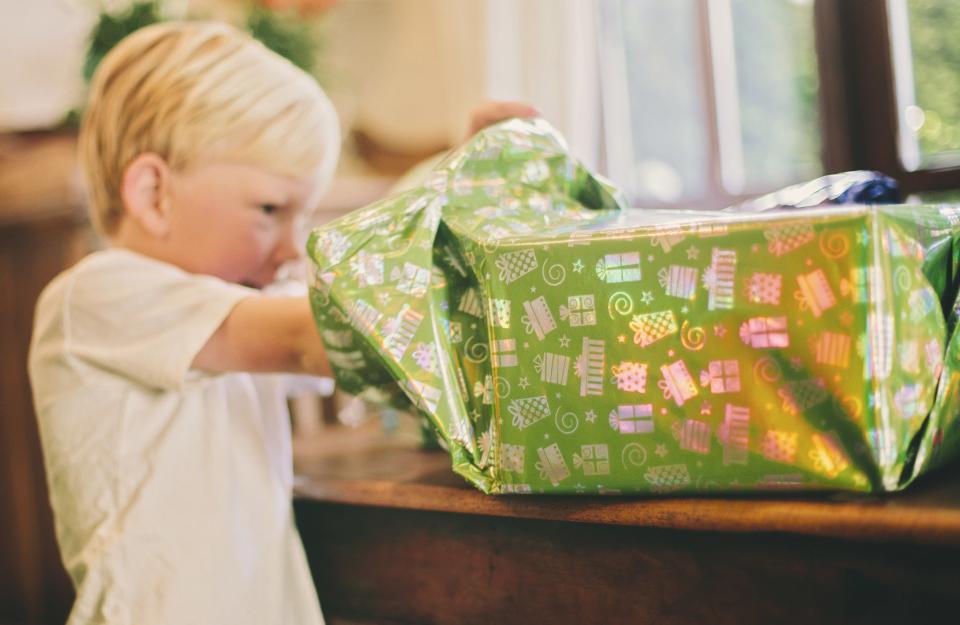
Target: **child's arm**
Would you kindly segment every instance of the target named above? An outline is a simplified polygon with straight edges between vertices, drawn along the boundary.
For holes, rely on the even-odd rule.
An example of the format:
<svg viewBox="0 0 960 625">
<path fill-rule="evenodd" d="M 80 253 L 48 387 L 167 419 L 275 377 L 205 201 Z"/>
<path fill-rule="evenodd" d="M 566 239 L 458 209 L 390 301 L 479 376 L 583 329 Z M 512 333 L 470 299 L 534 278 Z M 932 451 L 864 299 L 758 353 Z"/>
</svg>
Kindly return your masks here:
<svg viewBox="0 0 960 625">
<path fill-rule="evenodd" d="M 327 376 L 333 375 L 315 324 L 307 297 L 292 298 L 250 297 L 240 301 L 233 309 L 193 360 L 193 367 L 212 372 L 225 372 L 232 371 L 304 373 Z"/>
</svg>

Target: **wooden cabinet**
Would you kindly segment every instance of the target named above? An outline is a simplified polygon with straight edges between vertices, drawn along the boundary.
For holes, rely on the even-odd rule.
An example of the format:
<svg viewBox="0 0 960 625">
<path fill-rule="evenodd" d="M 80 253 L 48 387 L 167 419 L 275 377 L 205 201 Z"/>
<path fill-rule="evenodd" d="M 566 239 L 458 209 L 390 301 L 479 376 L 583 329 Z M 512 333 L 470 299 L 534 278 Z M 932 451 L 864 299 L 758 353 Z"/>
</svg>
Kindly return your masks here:
<svg viewBox="0 0 960 625">
<path fill-rule="evenodd" d="M 960 466 L 922 480 L 905 493 L 880 496 L 787 496 L 642 498 L 638 497 L 485 496 L 452 473 L 447 453 L 420 451 L 409 438 L 383 436 L 374 425 L 357 431 L 328 431 L 326 438 L 298 448 L 297 520 L 325 613 L 330 623 L 491 624 L 501 625 L 614 623 L 699 624 L 841 623 L 858 624 L 952 622 L 960 611 Z"/>
</svg>

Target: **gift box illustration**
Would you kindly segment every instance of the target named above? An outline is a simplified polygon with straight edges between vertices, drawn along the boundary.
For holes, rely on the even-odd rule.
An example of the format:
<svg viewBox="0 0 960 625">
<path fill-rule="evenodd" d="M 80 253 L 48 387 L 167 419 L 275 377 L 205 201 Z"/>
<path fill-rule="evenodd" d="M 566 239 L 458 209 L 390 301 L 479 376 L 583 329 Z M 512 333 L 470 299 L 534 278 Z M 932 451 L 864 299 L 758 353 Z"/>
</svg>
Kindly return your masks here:
<svg viewBox="0 0 960 625">
<path fill-rule="evenodd" d="M 960 236 L 960 210 L 947 206 L 824 206 L 757 213 L 626 208 L 616 187 L 584 168 L 567 150 L 561 137 L 542 120 L 510 120 L 486 129 L 439 164 L 425 183 L 320 226 L 311 236 L 307 250 L 314 265 L 311 301 L 340 389 L 426 418 L 450 452 L 453 470 L 486 493 L 659 493 L 787 488 L 864 491 L 897 490 L 960 453 L 960 339 L 955 335 L 958 273 L 947 251 Z"/>
</svg>

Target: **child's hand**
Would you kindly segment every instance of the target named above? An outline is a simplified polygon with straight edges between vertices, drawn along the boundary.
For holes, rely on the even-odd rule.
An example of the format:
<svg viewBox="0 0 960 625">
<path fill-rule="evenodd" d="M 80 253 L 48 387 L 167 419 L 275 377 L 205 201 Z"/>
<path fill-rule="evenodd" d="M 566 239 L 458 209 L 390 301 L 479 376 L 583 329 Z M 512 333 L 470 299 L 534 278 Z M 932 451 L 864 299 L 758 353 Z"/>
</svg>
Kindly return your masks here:
<svg viewBox="0 0 960 625">
<path fill-rule="evenodd" d="M 469 114 L 469 123 L 467 139 L 486 127 L 497 122 L 514 117 L 535 117 L 540 115 L 539 111 L 532 106 L 524 103 L 512 101 L 487 101 L 471 110 Z"/>
</svg>

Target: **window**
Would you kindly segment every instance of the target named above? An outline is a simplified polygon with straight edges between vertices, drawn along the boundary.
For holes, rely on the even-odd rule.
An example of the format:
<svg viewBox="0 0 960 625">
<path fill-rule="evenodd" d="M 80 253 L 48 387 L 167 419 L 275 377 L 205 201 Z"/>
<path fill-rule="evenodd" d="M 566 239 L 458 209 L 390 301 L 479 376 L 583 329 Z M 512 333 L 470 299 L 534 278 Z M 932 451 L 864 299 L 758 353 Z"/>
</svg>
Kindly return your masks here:
<svg viewBox="0 0 960 625">
<path fill-rule="evenodd" d="M 624 187 L 637 204 L 721 205 L 742 195 L 760 193 L 821 174 L 813 0 L 683 0 L 667 2 L 656 0 L 609 0 L 599 3 L 602 76 L 610 175 Z"/>
</svg>

